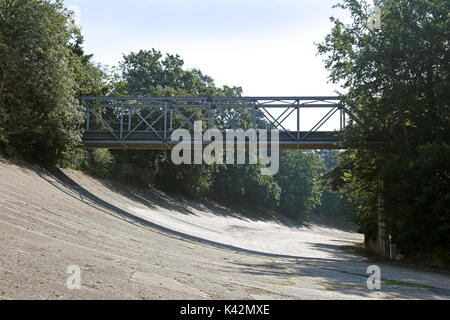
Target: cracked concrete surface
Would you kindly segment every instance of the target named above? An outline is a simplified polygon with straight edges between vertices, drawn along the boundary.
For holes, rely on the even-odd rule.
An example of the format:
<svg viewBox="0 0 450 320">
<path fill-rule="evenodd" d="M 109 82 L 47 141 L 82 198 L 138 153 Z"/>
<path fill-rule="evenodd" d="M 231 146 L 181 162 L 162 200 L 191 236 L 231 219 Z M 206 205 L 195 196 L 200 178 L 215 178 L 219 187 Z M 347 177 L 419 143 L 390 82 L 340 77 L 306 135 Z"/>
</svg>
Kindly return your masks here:
<svg viewBox="0 0 450 320">
<path fill-rule="evenodd" d="M 169 196 L 158 191 L 125 190 L 122 186 L 92 178 L 78 171 L 56 169 L 49 172 L 31 165 L 0 159 L 0 299 L 448 299 L 450 295 L 450 277 L 448 273 L 409 267 L 370 260 L 349 249 L 362 241 L 361 235 L 311 223 L 300 227 L 283 220 L 258 220 L 228 209 Z M 371 263 L 381 266 L 382 288 L 376 291 L 368 291 L 366 269 Z M 69 275 L 65 271 L 70 264 L 81 267 L 81 290 L 68 290 L 65 284 Z"/>
</svg>

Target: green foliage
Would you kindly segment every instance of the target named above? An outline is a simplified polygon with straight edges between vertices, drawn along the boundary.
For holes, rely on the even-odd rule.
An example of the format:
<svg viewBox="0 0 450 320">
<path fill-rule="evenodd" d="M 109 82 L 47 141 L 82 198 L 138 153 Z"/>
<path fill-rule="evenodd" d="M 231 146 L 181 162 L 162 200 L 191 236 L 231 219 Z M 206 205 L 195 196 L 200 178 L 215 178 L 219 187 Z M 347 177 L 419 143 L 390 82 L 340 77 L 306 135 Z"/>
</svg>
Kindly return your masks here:
<svg viewBox="0 0 450 320">
<path fill-rule="evenodd" d="M 218 168 L 214 182 L 214 196 L 218 199 L 231 201 L 234 203 L 239 202 L 249 204 L 255 204 L 271 208 L 277 208 L 279 202 L 281 190 L 273 176 L 264 176 L 260 174 L 261 165 L 223 165 Z"/>
<path fill-rule="evenodd" d="M 110 152 L 106 149 L 94 149 L 88 152 L 88 165 L 87 169 L 92 173 L 98 176 L 108 176 L 112 168 L 113 162 L 114 162 L 114 158 Z"/>
<path fill-rule="evenodd" d="M 355 215 L 353 218 L 354 222 L 360 226 L 360 232 L 365 234 L 368 239 L 376 239 L 378 224 L 377 226 L 378 216 L 377 205 L 378 195 L 380 191 L 378 183 L 378 164 L 375 152 L 368 152 L 364 150 L 356 150 L 343 153 L 341 161 L 334 173 L 337 180 L 337 185 L 342 188 L 343 191 L 347 193 L 351 204 L 351 208 Z M 332 185 L 336 182 L 334 180 Z"/>
<path fill-rule="evenodd" d="M 376 236 L 377 211 L 376 204 L 378 191 L 383 193 L 385 200 L 385 217 L 387 230 L 404 254 L 429 254 L 435 252 L 450 252 L 450 244 L 448 236 L 448 194 L 450 189 L 447 145 L 450 140 L 450 85 L 449 81 L 450 61 L 448 42 L 450 38 L 450 2 L 445 0 L 430 1 L 424 0 L 382 0 L 374 2 L 381 10 L 381 29 L 370 30 L 366 25 L 369 17 L 368 5 L 365 1 L 345 0 L 339 7 L 349 10 L 354 21 L 347 26 L 337 19 L 332 19 L 334 27 L 323 43 L 318 45 L 319 53 L 327 55 L 326 65 L 330 72 L 330 79 L 336 83 L 341 83 L 346 93 L 341 95 L 342 100 L 349 108 L 353 118 L 345 134 L 347 142 L 353 149 L 343 154 L 343 160 L 333 174 L 328 175 L 335 187 L 339 187 L 348 192 L 362 230 L 370 237 Z M 377 149 L 369 148 L 366 138 L 375 136 L 383 138 L 388 142 Z M 380 180 L 385 187 L 380 188 Z"/>
<path fill-rule="evenodd" d="M 337 171 L 337 167 L 341 165 L 341 160 L 340 158 L 341 152 L 336 150 L 320 150 L 316 152 L 322 161 L 324 166 L 321 174 L 320 183 L 322 190 L 321 204 L 315 209 L 314 213 L 322 217 L 327 217 L 336 222 L 337 220 L 342 225 L 348 225 L 348 221 L 352 221 L 356 218 L 352 214 L 352 212 L 347 193 L 341 192 L 336 187 L 331 185 L 330 182 L 333 181 Z"/>
<path fill-rule="evenodd" d="M 71 53 L 67 46 L 71 34 L 66 26 L 67 16 L 60 1 L 55 2 L 32 0 L 20 0 L 12 1 L 0 0 L 0 41 L 3 45 L 0 57 L 0 120 L 1 124 L 0 139 L 3 149 L 13 148 L 26 157 L 42 162 L 51 164 L 57 161 L 70 143 L 79 139 L 79 126 L 82 120 L 81 112 L 74 97 L 76 89 L 70 64 Z"/>
<path fill-rule="evenodd" d="M 212 166 L 200 165 L 181 165 L 174 168 L 172 164 L 168 161 L 163 163 L 162 168 L 157 177 L 157 185 L 171 192 L 184 194 L 190 197 L 197 198 L 203 197 L 209 192 L 213 182 L 213 172 L 214 168 Z"/>
<path fill-rule="evenodd" d="M 396 242 L 407 252 L 433 253 L 441 255 L 446 252 L 446 259 L 450 258 L 449 254 L 450 233 L 450 145 L 445 142 L 435 142 L 417 146 L 417 157 L 410 159 L 399 156 L 391 156 L 383 165 L 383 175 L 389 175 L 393 181 L 397 180 L 397 183 L 386 185 L 385 190 L 385 200 L 388 207 L 396 209 L 387 216 L 390 227 L 396 235 Z M 397 206 L 398 201 L 403 206 Z"/>
<path fill-rule="evenodd" d="M 128 95 L 143 96 L 223 96 L 225 93 L 231 96 L 240 94 L 243 89 L 236 87 L 224 87 L 222 90 L 216 87 L 212 78 L 203 74 L 200 70 L 194 69 L 187 70 L 183 68 L 184 62 L 178 55 L 167 54 L 164 58 L 161 52 L 154 49 L 147 51 L 142 50 L 137 53 L 131 53 L 124 56 L 121 66 L 123 73 L 123 78 L 127 84 L 126 88 Z"/>
<path fill-rule="evenodd" d="M 280 209 L 282 213 L 298 218 L 305 217 L 309 214 L 320 204 L 321 194 L 321 188 L 318 180 L 320 173 L 323 169 L 323 163 L 316 153 L 312 152 L 305 152 L 296 150 L 284 151 L 280 154 L 280 169 L 275 178 L 282 191 L 280 199 Z"/>
</svg>

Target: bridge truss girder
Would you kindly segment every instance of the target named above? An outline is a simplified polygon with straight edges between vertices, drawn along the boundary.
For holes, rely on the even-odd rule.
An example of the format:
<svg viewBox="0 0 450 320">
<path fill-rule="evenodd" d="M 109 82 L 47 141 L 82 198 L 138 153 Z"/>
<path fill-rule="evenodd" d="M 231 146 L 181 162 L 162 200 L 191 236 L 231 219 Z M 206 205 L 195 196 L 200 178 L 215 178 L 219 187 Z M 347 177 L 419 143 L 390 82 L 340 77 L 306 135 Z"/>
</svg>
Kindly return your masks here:
<svg viewBox="0 0 450 320">
<path fill-rule="evenodd" d="M 345 107 L 341 105 L 337 97 L 327 96 L 325 97 L 220 97 L 216 98 L 180 97 L 161 98 L 157 97 L 79 97 L 80 102 L 86 110 L 86 128 L 82 141 L 86 147 L 98 148 L 161 149 L 172 148 L 177 142 L 171 141 L 171 134 L 177 129 L 186 129 L 193 132 L 194 121 L 202 120 L 204 130 L 216 128 L 222 131 L 229 129 L 278 129 L 280 133 L 280 148 L 331 149 L 338 149 L 343 148 L 339 133 L 345 128 L 349 115 Z M 300 126 L 301 110 L 309 110 L 313 108 L 325 109 L 323 117 L 306 130 Z M 319 131 L 337 113 L 339 117 L 339 129 L 334 131 Z M 288 120 L 295 124 L 296 128 L 286 128 Z"/>
</svg>

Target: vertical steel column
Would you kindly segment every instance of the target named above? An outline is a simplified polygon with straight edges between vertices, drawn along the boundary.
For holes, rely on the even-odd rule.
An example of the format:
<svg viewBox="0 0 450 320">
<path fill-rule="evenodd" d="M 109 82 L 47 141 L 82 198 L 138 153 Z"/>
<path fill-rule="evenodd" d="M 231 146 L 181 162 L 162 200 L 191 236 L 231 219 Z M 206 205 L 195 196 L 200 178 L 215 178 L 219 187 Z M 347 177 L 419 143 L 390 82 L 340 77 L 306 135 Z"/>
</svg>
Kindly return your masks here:
<svg viewBox="0 0 450 320">
<path fill-rule="evenodd" d="M 378 252 L 382 257 L 388 258 L 387 250 L 388 245 L 387 240 L 385 219 L 384 192 L 384 181 L 380 178 L 378 178 L 378 198 L 377 200 L 378 218 L 377 243 L 378 247 Z"/>
<path fill-rule="evenodd" d="M 120 120 L 120 134 L 119 134 L 121 141 L 123 138 L 123 123 L 124 109 L 124 105 L 125 104 L 121 103 Z"/>
<path fill-rule="evenodd" d="M 211 109 L 212 103 L 210 100 L 208 103 L 208 109 L 207 111 L 208 115 L 208 119 L 207 130 L 212 129 L 211 116 Z M 206 140 L 207 138 L 210 142 L 212 137 L 210 133 L 206 138 Z"/>
<path fill-rule="evenodd" d="M 298 100 L 296 101 L 297 107 L 296 105 L 297 113 L 297 139 L 300 140 L 300 101 Z"/>
<path fill-rule="evenodd" d="M 168 141 L 167 140 L 167 113 L 168 111 L 167 102 L 165 102 L 164 107 L 164 140 Z"/>
<path fill-rule="evenodd" d="M 170 119 L 169 126 L 170 124 L 169 129 L 171 131 L 173 131 L 173 111 L 171 107 L 170 110 Z"/>
<path fill-rule="evenodd" d="M 253 129 L 257 130 L 256 129 L 256 125 L 257 127 L 256 120 L 256 113 L 257 109 L 256 107 L 256 103 L 254 100 L 252 103 L 252 123 Z"/>
<path fill-rule="evenodd" d="M 132 121 L 132 110 L 130 105 L 128 105 L 128 134 L 132 129 L 131 130 Z"/>
<path fill-rule="evenodd" d="M 343 128 L 347 127 L 346 126 L 346 114 L 344 110 L 343 112 Z"/>
<path fill-rule="evenodd" d="M 210 102 L 208 102 L 208 129 L 211 129 L 212 128 L 211 117 L 211 107 L 212 103 Z"/>
</svg>

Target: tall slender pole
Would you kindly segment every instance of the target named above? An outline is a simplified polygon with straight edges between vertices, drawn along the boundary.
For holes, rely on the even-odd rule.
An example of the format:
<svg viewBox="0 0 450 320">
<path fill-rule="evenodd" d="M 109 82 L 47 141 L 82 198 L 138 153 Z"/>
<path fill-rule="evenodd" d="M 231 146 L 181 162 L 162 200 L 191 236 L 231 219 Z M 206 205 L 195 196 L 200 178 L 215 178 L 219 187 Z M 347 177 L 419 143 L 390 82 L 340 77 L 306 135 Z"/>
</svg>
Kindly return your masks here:
<svg viewBox="0 0 450 320">
<path fill-rule="evenodd" d="M 253 129 L 257 130 L 256 129 L 257 125 L 256 120 L 256 113 L 257 111 L 256 104 L 253 100 L 252 105 L 252 125 Z"/>
<path fill-rule="evenodd" d="M 297 113 L 297 139 L 300 140 L 300 101 L 298 101 L 296 102 L 297 106 L 297 111 L 296 109 Z"/>
<path fill-rule="evenodd" d="M 120 135 L 120 139 L 123 139 L 123 125 L 124 109 L 124 105 L 125 104 L 121 103 L 120 120 L 120 132 L 119 137 Z"/>
</svg>

